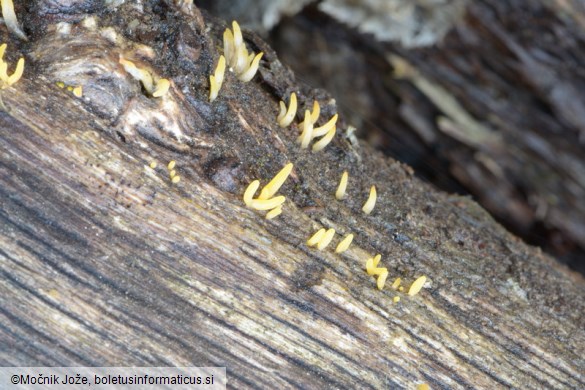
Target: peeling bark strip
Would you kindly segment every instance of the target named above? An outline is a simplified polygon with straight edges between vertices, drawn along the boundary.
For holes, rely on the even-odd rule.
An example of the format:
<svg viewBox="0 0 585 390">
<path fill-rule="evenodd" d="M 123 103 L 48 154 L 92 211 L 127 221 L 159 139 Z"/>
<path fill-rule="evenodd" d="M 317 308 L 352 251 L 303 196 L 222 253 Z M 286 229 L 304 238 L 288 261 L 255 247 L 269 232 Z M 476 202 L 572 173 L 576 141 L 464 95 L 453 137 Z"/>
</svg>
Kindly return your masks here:
<svg viewBox="0 0 585 390">
<path fill-rule="evenodd" d="M 339 136 L 321 153 L 312 153 L 298 147 L 296 123 L 281 129 L 275 121 L 279 102 L 296 91 L 301 108 L 319 100 L 324 119 L 337 113 L 334 101 L 325 93 L 297 85 L 266 44 L 245 33 L 250 48 L 266 53 L 260 65 L 261 80 L 241 84 L 228 72 L 217 100 L 208 103 L 208 76 L 213 72 L 225 23 L 203 18 L 193 6 L 156 1 L 120 4 L 116 9 L 92 7 L 93 2 L 69 2 L 67 9 L 54 2 L 38 2 L 26 10 L 16 9 L 30 43 L 8 43 L 31 63 L 19 83 L 1 92 L 10 112 L 0 114 L 0 306 L 1 364 L 6 365 L 175 365 L 226 366 L 232 388 L 411 388 L 426 381 L 433 388 L 494 387 L 579 388 L 584 386 L 585 281 L 508 234 L 471 200 L 437 193 L 411 176 L 409 168 L 386 159 Z M 242 203 L 244 188 L 256 177 L 267 183 L 289 160 L 296 167 L 279 191 L 288 199 L 281 217 L 268 221 Z M 412 280 L 425 273 L 432 287 L 394 304 L 394 289 L 379 290 L 365 271 L 365 260 L 374 253 L 380 253 L 392 279 Z M 171 81 L 166 95 L 153 99 L 119 64 L 120 55 Z M 310 249 L 303 243 L 321 226 L 356 235 L 351 247 L 341 254 Z M 362 214 L 363 197 L 374 182 L 379 196 L 371 215 Z M 342 203 L 333 198 L 343 171 L 353 178 Z M 84 87 L 79 99 L 54 84 L 59 81 Z M 341 134 L 348 126 L 340 115 L 338 125 Z M 183 179 L 171 184 L 170 169 Z"/>
</svg>

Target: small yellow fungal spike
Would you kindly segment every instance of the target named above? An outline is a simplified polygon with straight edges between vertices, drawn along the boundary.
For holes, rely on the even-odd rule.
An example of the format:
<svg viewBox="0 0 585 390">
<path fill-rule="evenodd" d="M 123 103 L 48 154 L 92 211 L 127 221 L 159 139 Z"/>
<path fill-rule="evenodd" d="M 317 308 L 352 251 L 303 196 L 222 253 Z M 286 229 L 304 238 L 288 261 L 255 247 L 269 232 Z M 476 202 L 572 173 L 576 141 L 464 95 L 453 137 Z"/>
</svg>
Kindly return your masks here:
<svg viewBox="0 0 585 390">
<path fill-rule="evenodd" d="M 317 245 L 322 239 L 326 232 L 326 229 L 323 228 L 319 230 L 311 236 L 307 242 L 307 245 L 311 247 L 312 246 Z"/>
<path fill-rule="evenodd" d="M 397 290 L 399 287 L 401 283 L 401 278 L 396 278 L 392 285 L 391 286 L 392 289 Z"/>
<path fill-rule="evenodd" d="M 239 80 L 243 82 L 250 82 L 258 70 L 259 66 L 260 59 L 262 58 L 264 52 L 260 52 L 254 57 L 249 66 L 249 67 L 237 76 Z"/>
<path fill-rule="evenodd" d="M 385 269 L 379 275 L 377 281 L 377 288 L 380 290 L 382 290 L 385 284 L 385 282 L 388 276 L 388 272 L 386 268 L 382 268 Z"/>
<path fill-rule="evenodd" d="M 224 54 L 226 61 L 230 68 L 234 66 L 235 56 L 236 52 L 235 54 L 234 38 L 231 31 L 228 27 L 224 32 L 223 36 L 224 50 Z"/>
<path fill-rule="evenodd" d="M 244 203 L 248 206 L 250 206 L 252 202 L 254 196 L 260 185 L 260 181 L 258 180 L 253 180 L 248 186 L 243 196 Z"/>
<path fill-rule="evenodd" d="M 175 171 L 174 169 L 170 171 L 169 174 L 170 178 L 172 178 L 176 176 L 176 169 Z"/>
<path fill-rule="evenodd" d="M 215 77 L 214 75 L 210 75 L 210 86 L 209 101 L 212 102 L 217 98 L 219 92 L 220 86 L 217 82 Z"/>
<path fill-rule="evenodd" d="M 156 85 L 156 89 L 152 92 L 152 96 L 155 97 L 161 97 L 165 95 L 168 91 L 170 87 L 170 81 L 167 79 L 162 78 L 164 79 L 159 79 Z"/>
<path fill-rule="evenodd" d="M 281 205 L 285 202 L 286 198 L 283 196 L 279 196 L 266 200 L 252 199 L 249 205 L 252 208 L 261 211 L 271 210 Z"/>
<path fill-rule="evenodd" d="M 26 41 L 27 38 L 23 31 L 20 29 L 14 9 L 13 0 L 1 0 L 0 2 L 1 4 L 2 14 L 5 23 L 9 31 L 10 31 L 16 35 L 20 38 Z"/>
<path fill-rule="evenodd" d="M 321 151 L 323 149 L 330 143 L 335 135 L 336 131 L 336 127 L 334 125 L 323 138 L 322 138 L 317 142 L 313 144 L 312 151 L 315 152 Z"/>
<path fill-rule="evenodd" d="M 56 82 L 56 85 L 60 88 L 64 88 L 65 86 L 64 82 Z"/>
<path fill-rule="evenodd" d="M 363 206 L 362 209 L 364 213 L 369 214 L 371 213 L 375 206 L 377 197 L 376 188 L 375 186 L 371 186 L 369 197 Z"/>
<path fill-rule="evenodd" d="M 2 44 L 0 47 L 0 89 L 4 89 L 16 83 L 22 76 L 24 69 L 24 65 L 25 61 L 24 58 L 20 58 L 17 63 L 15 70 L 12 75 L 9 76 L 7 72 L 8 70 L 8 64 L 3 60 L 4 53 L 7 47 L 7 44 Z"/>
<path fill-rule="evenodd" d="M 311 121 L 313 124 L 316 123 L 319 117 L 320 113 L 320 106 L 318 102 L 318 101 L 315 100 L 313 105 L 313 109 L 311 113 Z"/>
<path fill-rule="evenodd" d="M 176 165 L 176 161 L 175 160 L 171 160 L 168 164 L 167 166 L 168 170 L 172 170 L 174 169 Z"/>
<path fill-rule="evenodd" d="M 282 213 L 282 206 L 278 206 L 267 213 L 265 218 L 268 220 L 270 220 L 276 217 Z"/>
<path fill-rule="evenodd" d="M 428 384 L 425 383 L 417 385 L 417 390 L 430 390 L 430 386 Z"/>
<path fill-rule="evenodd" d="M 345 196 L 348 180 L 348 172 L 344 171 L 341 177 L 335 196 L 337 200 L 342 200 Z"/>
<path fill-rule="evenodd" d="M 327 123 L 319 127 L 315 128 L 313 133 L 313 137 L 316 138 L 326 135 L 331 129 L 331 128 L 335 127 L 336 123 L 338 119 L 338 114 L 335 114 Z"/>
<path fill-rule="evenodd" d="M 366 262 L 366 270 L 369 276 L 370 275 L 375 275 L 380 273 L 381 268 L 377 268 L 377 266 L 381 259 L 381 255 L 379 254 L 372 258 L 369 258 Z"/>
<path fill-rule="evenodd" d="M 217 66 L 214 72 L 215 77 L 216 81 L 219 84 L 220 88 L 223 82 L 226 66 L 226 60 L 224 56 L 220 55 Z"/>
<path fill-rule="evenodd" d="M 74 88 L 73 89 L 73 94 L 77 97 L 82 97 L 83 93 L 82 88 L 82 86 L 78 86 Z"/>
<path fill-rule="evenodd" d="M 235 47 L 237 48 L 243 45 L 243 36 L 239 25 L 235 19 L 232 23 L 233 33 L 233 39 Z"/>
<path fill-rule="evenodd" d="M 335 234 L 335 230 L 331 228 L 326 231 L 321 240 L 317 243 L 317 248 L 318 250 L 322 250 L 326 248 L 331 242 Z"/>
<path fill-rule="evenodd" d="M 172 179 L 171 180 L 173 184 L 175 184 L 179 183 L 181 178 L 179 178 L 181 177 L 177 175 L 177 176 L 172 177 Z"/>
<path fill-rule="evenodd" d="M 403 292 L 404 291 L 404 287 L 402 286 L 401 285 L 398 289 L 398 291 Z"/>
<path fill-rule="evenodd" d="M 335 252 L 337 253 L 341 253 L 346 251 L 352 243 L 354 236 L 353 234 L 348 234 L 337 246 Z"/>
<path fill-rule="evenodd" d="M 151 169 L 155 169 L 157 167 L 157 163 L 156 161 L 152 161 L 149 165 L 149 166 Z"/>
<path fill-rule="evenodd" d="M 277 121 L 280 127 L 285 127 L 289 126 L 292 122 L 296 114 L 297 108 L 297 101 L 296 94 L 293 92 L 290 97 L 290 101 L 288 109 L 284 115 L 277 118 Z"/>
<path fill-rule="evenodd" d="M 239 46 L 236 52 L 236 59 L 235 61 L 236 63 L 234 67 L 234 72 L 238 75 L 245 71 L 248 67 L 249 63 L 248 64 L 248 59 L 249 55 L 247 50 L 244 44 L 240 45 L 242 46 Z"/>
<path fill-rule="evenodd" d="M 286 180 L 290 174 L 293 168 L 293 163 L 288 163 L 282 168 L 266 186 L 264 186 L 258 198 L 258 199 L 262 200 L 266 200 L 270 198 L 277 193 Z"/>
<path fill-rule="evenodd" d="M 400 297 L 399 296 L 395 296 L 394 298 L 393 296 L 393 301 L 394 303 L 398 303 L 400 301 Z"/>
<path fill-rule="evenodd" d="M 298 138 L 297 140 L 300 144 L 301 149 L 306 149 L 308 146 L 312 138 L 313 125 L 310 120 L 310 114 L 309 110 L 305 110 L 305 114 L 303 124 L 303 130 L 301 134 Z"/>
<path fill-rule="evenodd" d="M 67 88 L 66 89 L 70 92 L 74 91 L 73 90 L 73 86 L 67 86 Z"/>
<path fill-rule="evenodd" d="M 142 83 L 145 89 L 148 93 L 152 94 L 153 90 L 154 90 L 154 86 L 151 74 L 147 71 L 143 69 L 138 68 L 132 61 L 127 60 L 120 56 L 119 63 L 122 64 L 126 72 L 128 73 L 134 78 Z"/>
<path fill-rule="evenodd" d="M 426 276 L 421 276 L 414 281 L 410 287 L 408 293 L 408 295 L 413 296 L 419 293 L 420 291 L 423 287 L 426 281 Z"/>
</svg>

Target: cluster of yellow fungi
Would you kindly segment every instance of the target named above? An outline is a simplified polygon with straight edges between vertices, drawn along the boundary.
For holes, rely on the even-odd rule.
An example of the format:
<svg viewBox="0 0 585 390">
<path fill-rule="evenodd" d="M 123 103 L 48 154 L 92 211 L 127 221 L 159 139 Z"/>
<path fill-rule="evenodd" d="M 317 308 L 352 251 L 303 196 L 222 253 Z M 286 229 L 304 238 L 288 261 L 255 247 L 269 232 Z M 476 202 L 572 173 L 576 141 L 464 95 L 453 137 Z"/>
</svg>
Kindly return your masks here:
<svg viewBox="0 0 585 390">
<path fill-rule="evenodd" d="M 297 141 L 302 149 L 306 149 L 312 140 L 322 137 L 321 139 L 314 143 L 312 147 L 313 152 L 317 152 L 325 148 L 333 139 L 336 133 L 336 123 L 338 118 L 338 114 L 333 115 L 327 123 L 319 127 L 314 127 L 320 116 L 320 106 L 318 102 L 314 101 L 312 110 L 304 110 L 304 120 L 298 125 L 301 133 L 297 139 Z M 288 127 L 295 118 L 297 110 L 297 99 L 296 95 L 293 91 L 290 96 L 288 107 L 283 101 L 280 101 L 280 110 L 276 120 L 279 126 L 283 128 Z"/>
<path fill-rule="evenodd" d="M 267 185 L 263 187 L 258 198 L 254 198 L 255 195 L 260 185 L 260 180 L 253 180 L 248 186 L 244 194 L 243 199 L 246 206 L 256 210 L 263 211 L 270 210 L 266 215 L 266 219 L 271 219 L 281 214 L 282 210 L 282 205 L 286 199 L 284 196 L 275 196 L 290 174 L 293 168 L 293 163 L 288 163 L 274 177 Z"/>
<path fill-rule="evenodd" d="M 164 78 L 160 78 L 149 71 L 145 69 L 138 68 L 132 61 L 125 59 L 120 55 L 119 63 L 124 67 L 125 71 L 131 75 L 135 79 L 141 82 L 145 90 L 153 97 L 162 97 L 168 92 L 170 85 L 170 81 Z"/>
<path fill-rule="evenodd" d="M 236 74 L 237 79 L 243 82 L 250 82 L 258 70 L 260 61 L 263 55 L 263 51 L 257 54 L 248 51 L 244 42 L 242 33 L 239 25 L 235 20 L 232 23 L 233 32 L 228 28 L 224 31 L 223 38 L 223 46 L 224 55 L 220 56 L 218 63 L 213 75 L 210 75 L 210 88 L 209 101 L 212 102 L 216 99 L 223 83 L 226 66 L 227 65 L 230 71 Z"/>
</svg>

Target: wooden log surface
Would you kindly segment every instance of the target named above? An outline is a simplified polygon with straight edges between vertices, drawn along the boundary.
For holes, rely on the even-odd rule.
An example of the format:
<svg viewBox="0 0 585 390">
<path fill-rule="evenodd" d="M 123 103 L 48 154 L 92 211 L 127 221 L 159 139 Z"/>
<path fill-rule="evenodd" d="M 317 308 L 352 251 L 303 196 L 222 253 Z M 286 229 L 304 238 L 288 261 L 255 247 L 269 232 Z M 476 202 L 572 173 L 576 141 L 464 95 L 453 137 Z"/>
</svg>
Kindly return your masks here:
<svg viewBox="0 0 585 390">
<path fill-rule="evenodd" d="M 27 62 L 23 80 L 0 92 L 9 111 L 0 114 L 0 361 L 2 365 L 95 366 L 226 366 L 230 388 L 412 388 L 426 382 L 433 388 L 581 388 L 585 386 L 585 280 L 508 233 L 471 199 L 438 192 L 414 177 L 409 167 L 388 159 L 353 139 L 342 116 L 335 141 L 319 154 L 298 148 L 297 125 L 282 130 L 275 122 L 279 101 L 297 90 L 301 107 L 310 106 L 316 97 L 322 104 L 322 118 L 338 112 L 333 99 L 325 92 L 299 84 L 266 44 L 252 34 L 245 34 L 249 49 L 265 51 L 260 73 L 251 83 L 242 83 L 228 73 L 218 100 L 208 103 L 208 78 L 221 52 L 221 36 L 226 23 L 202 15 L 188 2 L 127 2 L 112 8 L 91 8 L 92 2 L 37 3 L 26 9 L 17 9 L 30 40 L 25 44 L 4 33 L 9 64 L 23 54 Z M 257 178 L 264 184 L 289 160 L 296 167 L 281 191 L 287 198 L 282 216 L 270 221 L 242 204 L 242 194 L 248 183 Z M 382 292 L 364 269 L 366 259 L 378 252 L 390 273 L 389 283 L 400 276 L 407 287 L 420 274 L 430 279 L 421 293 L 413 297 L 386 287 Z M 170 92 L 161 99 L 150 98 L 119 64 L 120 54 L 172 81 Z M 355 233 L 353 247 L 339 256 L 330 248 L 320 251 L 305 246 L 306 239 L 321 226 L 335 228 L 339 234 Z M 339 203 L 333 196 L 342 170 L 349 170 L 350 182 L 347 199 Z M 372 184 L 378 186 L 378 202 L 371 216 L 360 212 Z M 84 87 L 81 99 L 54 84 L 59 81 Z M 172 184 L 165 164 L 175 159 L 181 182 Z"/>
</svg>

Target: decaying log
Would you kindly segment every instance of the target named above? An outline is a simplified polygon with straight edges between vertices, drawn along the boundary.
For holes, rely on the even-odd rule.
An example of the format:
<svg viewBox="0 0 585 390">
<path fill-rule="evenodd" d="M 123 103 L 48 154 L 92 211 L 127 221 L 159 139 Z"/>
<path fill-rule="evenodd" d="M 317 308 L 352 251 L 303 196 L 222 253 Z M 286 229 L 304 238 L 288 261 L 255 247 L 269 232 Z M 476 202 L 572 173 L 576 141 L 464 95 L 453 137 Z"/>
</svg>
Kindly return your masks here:
<svg viewBox="0 0 585 390">
<path fill-rule="evenodd" d="M 337 97 L 341 109 L 347 113 L 351 121 L 378 149 L 413 166 L 417 174 L 446 190 L 471 193 L 496 218 L 527 241 L 537 244 L 573 268 L 585 273 L 585 72 L 585 9 L 582 1 L 530 1 L 524 0 L 497 2 L 469 1 L 461 19 L 443 40 L 432 46 L 414 49 L 377 41 L 384 31 L 362 36 L 319 12 L 323 6 L 310 7 L 296 17 L 285 19 L 271 35 L 276 49 L 287 63 L 310 83 L 328 90 Z M 419 3 L 451 13 L 458 2 L 402 1 L 402 8 L 416 8 Z M 409 72 L 396 74 L 396 56 L 406 61 Z M 368 8 L 373 2 L 348 2 L 358 7 Z M 361 29 L 384 25 L 370 23 Z M 434 23 L 443 22 L 438 15 Z"/>
<path fill-rule="evenodd" d="M 273 50 L 253 34 L 244 34 L 249 48 L 265 52 L 260 72 L 251 83 L 241 83 L 228 73 L 218 99 L 208 104 L 208 78 L 220 54 L 224 22 L 203 16 L 188 2 L 152 1 L 97 7 L 92 1 L 36 2 L 26 9 L 17 9 L 30 42 L 22 43 L 3 33 L 9 44 L 8 61 L 24 54 L 27 62 L 24 78 L 0 93 L 9 111 L 0 114 L 0 297 L 1 365 L 110 366 L 226 366 L 232 388 L 412 388 L 426 382 L 433 388 L 583 388 L 585 367 L 585 280 L 510 234 L 469 198 L 440 193 L 413 177 L 412 168 L 388 159 L 356 141 L 341 116 L 335 141 L 319 154 L 298 148 L 296 124 L 282 130 L 275 122 L 279 101 L 296 90 L 302 108 L 311 106 L 314 98 L 322 102 L 322 119 L 338 112 L 334 100 L 324 91 L 304 87 L 279 61 Z M 282 216 L 269 221 L 243 204 L 241 195 L 249 182 L 259 178 L 264 185 L 289 160 L 296 166 L 280 192 L 287 197 Z M 120 55 L 172 81 L 170 92 L 162 98 L 151 98 L 119 64 Z M 320 252 L 305 245 L 307 238 L 321 226 L 335 228 L 339 234 L 355 233 L 353 246 L 340 256 L 328 248 Z M 366 259 L 378 252 L 390 273 L 389 284 L 380 292 L 364 270 Z M 406 286 L 423 273 L 430 279 L 421 293 L 412 297 L 387 286 L 398 276 Z M 351 174 L 347 198 L 341 202 L 332 197 L 343 169 Z M 378 187 L 378 203 L 370 216 L 360 212 L 372 184 Z M 173 159 L 181 182 L 172 184 L 166 164 Z M 84 87 L 80 99 L 55 83 Z"/>
</svg>

